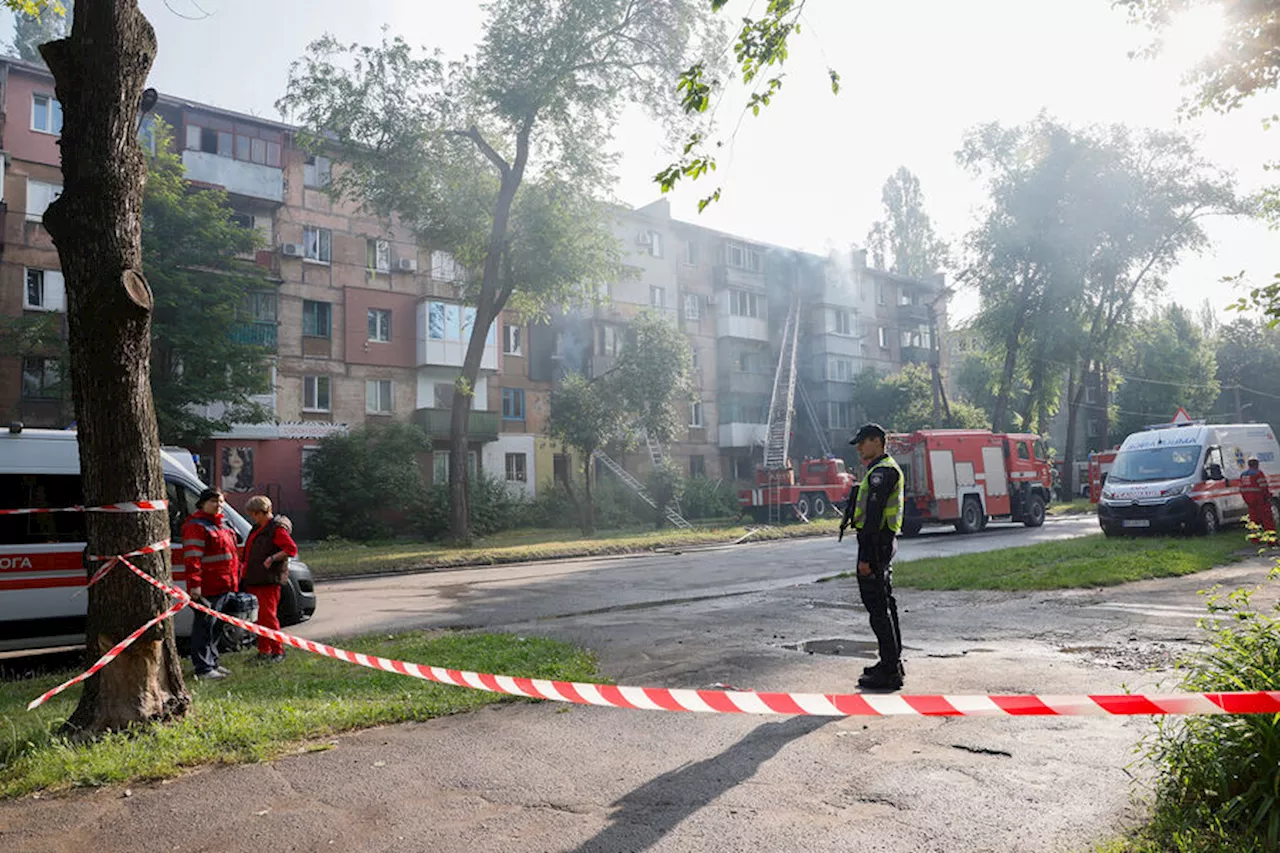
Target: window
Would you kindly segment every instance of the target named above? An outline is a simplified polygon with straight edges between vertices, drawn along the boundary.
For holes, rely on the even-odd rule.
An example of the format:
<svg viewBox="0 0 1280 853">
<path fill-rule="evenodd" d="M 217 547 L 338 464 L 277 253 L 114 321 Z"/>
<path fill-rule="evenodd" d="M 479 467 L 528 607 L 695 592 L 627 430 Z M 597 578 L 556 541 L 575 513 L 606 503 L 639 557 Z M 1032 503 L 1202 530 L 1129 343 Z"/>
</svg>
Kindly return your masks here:
<svg viewBox="0 0 1280 853">
<path fill-rule="evenodd" d="M 737 290 L 730 290 L 730 314 L 734 316 L 741 316 L 759 319 L 763 319 L 763 301 L 758 294 Z"/>
<path fill-rule="evenodd" d="M 318 262 L 327 263 L 331 262 L 331 246 L 332 238 L 331 231 L 327 229 L 306 226 L 303 233 L 304 239 L 304 255 L 306 259 Z"/>
<path fill-rule="evenodd" d="M 700 362 L 700 352 L 696 346 L 691 348 L 691 368 L 695 373 L 700 370 L 701 365 Z"/>
<path fill-rule="evenodd" d="M 889 349 L 889 342 L 888 329 L 885 327 L 878 327 L 878 339 L 880 348 L 885 349 Z"/>
<path fill-rule="evenodd" d="M 389 414 L 393 411 L 392 380 L 366 380 L 366 412 L 370 414 Z"/>
<path fill-rule="evenodd" d="M 332 304 L 325 302 L 303 300 L 303 335 L 307 337 L 314 337 L 329 338 L 331 334 L 331 322 Z"/>
<path fill-rule="evenodd" d="M 476 320 L 476 309 L 466 308 L 455 303 L 433 302 L 427 304 L 428 320 L 428 338 L 434 340 L 444 340 L 454 342 L 468 342 Z M 486 331 L 486 346 L 496 346 L 497 326 L 491 323 Z"/>
<path fill-rule="evenodd" d="M 266 323 L 274 323 L 277 319 L 277 293 L 273 291 L 252 291 L 244 295 L 242 302 L 242 313 L 255 322 Z"/>
<path fill-rule="evenodd" d="M 328 158 L 310 153 L 304 161 L 304 186 L 310 188 L 326 188 L 331 182 L 331 162 Z"/>
<path fill-rule="evenodd" d="M 505 455 L 505 479 L 509 482 L 527 482 L 527 455 L 520 453 L 509 453 Z"/>
<path fill-rule="evenodd" d="M 47 94 L 32 94 L 32 112 L 31 129 L 35 131 L 57 135 L 61 133 L 63 122 L 62 109 L 58 100 Z"/>
<path fill-rule="evenodd" d="M 748 352 L 743 352 L 739 354 L 738 365 L 738 370 L 743 373 L 755 373 L 759 372 L 758 367 L 756 353 Z"/>
<path fill-rule="evenodd" d="M 239 126 L 232 130 L 218 130 L 187 123 L 185 127 L 185 149 L 214 154 L 220 156 L 279 168 L 281 164 L 281 142 L 258 137 L 263 131 L 251 127 Z"/>
<path fill-rule="evenodd" d="M 454 282 L 462 280 L 462 272 L 455 258 L 451 253 L 437 250 L 431 253 L 432 270 L 431 275 L 435 280 L 446 282 Z"/>
<path fill-rule="evenodd" d="M 853 373 L 854 373 L 852 359 L 834 358 L 828 362 L 828 380 L 833 381 L 848 382 L 854 379 Z"/>
<path fill-rule="evenodd" d="M 157 151 L 155 115 L 146 115 L 140 123 L 138 136 L 139 142 L 143 149 L 154 156 Z"/>
<path fill-rule="evenodd" d="M 693 428 L 701 428 L 704 426 L 703 413 L 703 403 L 700 401 L 692 401 L 690 405 L 690 411 L 689 426 Z"/>
<path fill-rule="evenodd" d="M 455 386 L 451 383 L 440 382 L 433 385 L 433 392 L 434 408 L 439 409 L 451 409 L 455 391 Z"/>
<path fill-rule="evenodd" d="M 389 272 L 391 268 L 391 250 L 390 241 L 370 238 L 367 242 L 367 263 L 368 269 L 378 272 Z"/>
<path fill-rule="evenodd" d="M 695 294 L 686 294 L 683 299 L 684 303 L 684 316 L 687 321 L 696 322 L 700 320 L 700 315 L 701 297 Z"/>
<path fill-rule="evenodd" d="M 1085 402 L 1088 404 L 1097 404 L 1097 388 L 1092 384 L 1087 384 L 1085 390 Z"/>
<path fill-rule="evenodd" d="M 553 479 L 556 484 L 569 484 L 569 466 L 570 460 L 568 455 L 564 454 L 553 454 Z"/>
<path fill-rule="evenodd" d="M 699 261 L 699 249 L 698 244 L 690 241 L 685 243 L 684 252 L 684 259 L 683 261 L 686 266 L 697 266 Z"/>
<path fill-rule="evenodd" d="M 523 389 L 503 388 L 502 393 L 502 420 L 525 420 L 525 394 Z"/>
<path fill-rule="evenodd" d="M 443 484 L 448 482 L 450 469 L 450 451 L 438 451 L 433 454 L 433 482 L 437 484 Z M 474 481 L 478 470 L 478 460 L 477 453 L 473 451 L 468 454 L 468 475 Z"/>
<path fill-rule="evenodd" d="M 301 450 L 301 483 L 304 490 L 309 489 L 312 481 L 311 472 L 311 462 L 320 448 L 314 447 L 303 447 Z"/>
<path fill-rule="evenodd" d="M 391 324 L 392 314 L 391 310 L 370 308 L 367 312 L 368 341 L 386 343 L 391 341 Z"/>
<path fill-rule="evenodd" d="M 1031 456 L 1028 450 L 1026 442 L 1017 442 L 1016 445 L 1017 457 L 1021 460 L 1029 460 Z"/>
<path fill-rule="evenodd" d="M 663 250 L 662 235 L 658 232 L 650 230 L 645 233 L 645 241 L 649 255 L 656 258 L 663 258 Z"/>
<path fill-rule="evenodd" d="M 503 351 L 505 355 L 522 356 L 522 344 L 521 327 L 517 325 L 504 325 L 504 333 L 503 338 L 504 344 Z"/>
<path fill-rule="evenodd" d="M 725 245 L 725 262 L 728 266 L 755 272 L 760 272 L 762 267 L 760 253 L 740 243 L 730 242 Z"/>
<path fill-rule="evenodd" d="M 877 304 L 883 306 L 888 304 L 886 287 L 883 281 L 876 281 L 876 300 Z"/>
<path fill-rule="evenodd" d="M 690 477 L 705 477 L 705 461 L 703 455 L 691 455 L 689 462 Z"/>
<path fill-rule="evenodd" d="M 39 356 L 27 356 L 22 359 L 22 373 L 21 398 L 33 400 L 56 400 L 60 397 L 61 367 L 59 359 Z"/>
<path fill-rule="evenodd" d="M 833 310 L 834 320 L 834 333 L 841 335 L 852 335 L 852 330 L 851 313 L 844 310 Z"/>
<path fill-rule="evenodd" d="M 51 509 L 84 504 L 80 475 L 16 474 L 2 474 L 0 478 L 0 508 L 9 509 L 32 508 Z M 85 542 L 85 513 L 58 512 L 15 515 L 0 515 L 0 541 L 7 545 L 19 545 Z"/>
<path fill-rule="evenodd" d="M 65 287 L 62 273 L 58 271 L 27 268 L 26 273 L 26 285 L 23 308 L 27 310 L 35 310 L 61 312 L 66 310 Z"/>
<path fill-rule="evenodd" d="M 26 220 L 40 222 L 49 205 L 62 194 L 62 186 L 28 179 L 27 185 L 27 203 Z"/>
<path fill-rule="evenodd" d="M 615 357 L 621 354 L 625 337 L 624 332 L 617 327 L 609 325 L 598 326 L 597 339 L 597 346 L 596 355 Z"/>
<path fill-rule="evenodd" d="M 828 427 L 831 429 L 847 429 L 852 427 L 853 417 L 853 404 L 850 402 L 828 402 Z"/>
<path fill-rule="evenodd" d="M 327 376 L 305 376 L 304 381 L 304 393 L 303 410 L 313 412 L 331 412 L 331 378 Z"/>
<path fill-rule="evenodd" d="M 650 286 L 650 303 L 653 308 L 663 309 L 665 306 L 665 289 L 661 287 Z"/>
</svg>

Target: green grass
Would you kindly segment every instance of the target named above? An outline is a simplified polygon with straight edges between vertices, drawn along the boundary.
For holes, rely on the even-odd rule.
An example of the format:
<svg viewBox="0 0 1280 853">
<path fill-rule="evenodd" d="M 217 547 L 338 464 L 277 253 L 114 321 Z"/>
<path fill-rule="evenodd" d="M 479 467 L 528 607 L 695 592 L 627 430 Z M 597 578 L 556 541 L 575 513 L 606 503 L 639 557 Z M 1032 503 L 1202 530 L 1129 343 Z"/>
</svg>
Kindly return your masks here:
<svg viewBox="0 0 1280 853">
<path fill-rule="evenodd" d="M 56 734 L 77 703 L 80 689 L 75 687 L 33 712 L 25 711 L 26 703 L 70 676 L 70 672 L 0 683 L 0 796 L 10 798 L 36 791 L 173 777 L 194 766 L 259 762 L 291 752 L 329 748 L 315 739 L 352 729 L 445 716 L 504 701 L 518 701 L 496 694 L 422 681 L 292 650 L 284 663 L 268 666 L 250 666 L 251 651 L 223 657 L 234 676 L 219 682 L 198 682 L 187 675 L 195 710 L 182 721 L 123 734 L 112 734 L 90 744 L 73 744 Z M 540 638 L 468 633 L 409 633 L 391 636 L 381 635 L 343 641 L 343 648 L 414 662 L 475 671 L 563 680 L 596 681 L 593 656 L 565 644 Z"/>
<path fill-rule="evenodd" d="M 497 534 L 469 548 L 452 548 L 438 543 L 406 542 L 368 545 L 348 542 L 318 543 L 303 546 L 302 556 L 317 578 L 349 577 L 377 573 L 489 565 L 580 557 L 617 555 L 665 549 L 731 543 L 748 534 L 748 526 L 725 527 L 687 530 L 612 531 L 586 540 L 574 531 L 521 530 Z M 839 520 L 828 519 L 812 523 L 759 528 L 748 541 L 763 541 L 836 534 Z"/>
<path fill-rule="evenodd" d="M 906 561 L 894 566 L 895 585 L 926 590 L 1043 590 L 1114 585 L 1137 580 L 1187 575 L 1240 560 L 1251 548 L 1238 530 L 1207 537 L 1157 537 L 1107 538 L 1100 534 L 997 551 Z"/>
<path fill-rule="evenodd" d="M 1097 505 L 1091 502 L 1086 498 L 1080 498 L 1066 503 L 1056 503 L 1047 508 L 1047 515 L 1052 516 L 1070 516 L 1095 514 L 1097 510 Z"/>
</svg>

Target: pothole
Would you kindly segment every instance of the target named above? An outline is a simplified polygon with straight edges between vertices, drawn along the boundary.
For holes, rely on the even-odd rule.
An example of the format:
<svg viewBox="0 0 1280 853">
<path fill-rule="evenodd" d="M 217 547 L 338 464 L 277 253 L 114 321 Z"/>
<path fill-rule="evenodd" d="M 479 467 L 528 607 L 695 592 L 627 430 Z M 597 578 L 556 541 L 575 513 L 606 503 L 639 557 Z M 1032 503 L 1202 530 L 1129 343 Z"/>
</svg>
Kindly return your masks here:
<svg viewBox="0 0 1280 853">
<path fill-rule="evenodd" d="M 811 654 L 818 654 L 850 657 L 873 658 L 878 655 L 878 645 L 873 641 L 866 641 L 847 639 L 823 639 L 783 645 L 784 648 Z"/>
</svg>

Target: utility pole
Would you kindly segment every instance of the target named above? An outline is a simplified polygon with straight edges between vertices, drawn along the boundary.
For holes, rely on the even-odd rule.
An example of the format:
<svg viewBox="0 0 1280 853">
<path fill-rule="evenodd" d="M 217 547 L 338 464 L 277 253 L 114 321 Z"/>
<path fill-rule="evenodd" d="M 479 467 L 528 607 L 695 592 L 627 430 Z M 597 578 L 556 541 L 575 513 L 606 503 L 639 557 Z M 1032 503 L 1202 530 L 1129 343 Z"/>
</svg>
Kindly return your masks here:
<svg viewBox="0 0 1280 853">
<path fill-rule="evenodd" d="M 943 385 L 940 367 L 941 353 L 941 346 L 936 307 L 938 302 L 947 298 L 951 293 L 950 288 L 945 288 L 927 305 L 930 334 L 930 366 L 932 377 L 933 407 L 933 419 L 937 428 L 951 421 L 951 411 Z M 940 420 L 940 414 L 945 416 L 945 421 Z"/>
<path fill-rule="evenodd" d="M 1240 387 L 1238 384 L 1233 387 L 1237 423 L 1243 423 L 1243 412 L 1240 394 Z"/>
</svg>

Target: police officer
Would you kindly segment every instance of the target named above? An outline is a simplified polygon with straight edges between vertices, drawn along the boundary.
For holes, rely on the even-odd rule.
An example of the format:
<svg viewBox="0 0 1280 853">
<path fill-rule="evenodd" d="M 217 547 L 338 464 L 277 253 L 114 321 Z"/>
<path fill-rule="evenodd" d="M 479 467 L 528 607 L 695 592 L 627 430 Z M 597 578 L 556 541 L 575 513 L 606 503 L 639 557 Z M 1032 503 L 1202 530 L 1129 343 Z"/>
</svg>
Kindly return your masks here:
<svg viewBox="0 0 1280 853">
<path fill-rule="evenodd" d="M 901 531 L 904 488 L 903 471 L 886 451 L 886 432 L 879 424 L 867 424 L 859 429 L 852 441 L 867 471 L 857 489 L 852 520 L 858 539 L 857 577 L 861 599 L 869 614 L 870 624 L 878 642 L 879 662 L 865 669 L 858 685 L 868 689 L 897 690 L 903 686 L 904 672 L 901 655 L 902 647 L 897 608 L 891 585 L 892 563 L 897 551 L 896 536 Z"/>
</svg>

